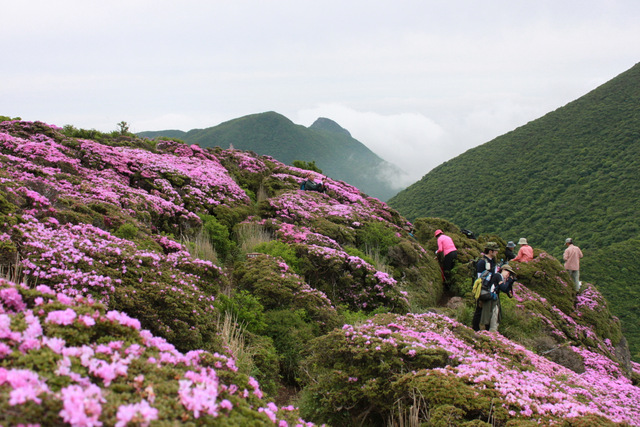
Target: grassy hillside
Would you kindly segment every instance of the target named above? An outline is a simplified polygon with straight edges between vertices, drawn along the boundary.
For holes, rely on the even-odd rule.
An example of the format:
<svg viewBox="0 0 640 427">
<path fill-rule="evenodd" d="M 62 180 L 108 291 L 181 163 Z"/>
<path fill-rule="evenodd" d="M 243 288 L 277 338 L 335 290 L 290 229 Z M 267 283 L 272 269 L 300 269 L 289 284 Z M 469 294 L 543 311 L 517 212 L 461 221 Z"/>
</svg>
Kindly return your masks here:
<svg viewBox="0 0 640 427">
<path fill-rule="evenodd" d="M 275 112 L 267 112 L 238 118 L 210 128 L 192 130 L 178 137 L 191 144 L 198 144 L 202 147 L 217 147 L 249 150 L 261 155 L 269 155 L 286 164 L 292 164 L 293 160 L 314 161 L 324 174 L 338 180 L 343 180 L 367 193 L 384 201 L 397 193 L 398 189 L 390 184 L 391 179 L 403 173 L 397 167 L 383 160 L 334 122 L 327 119 L 320 119 L 308 128 L 294 123 L 285 117 Z M 161 132 L 155 132 L 164 136 L 174 136 Z"/>
<path fill-rule="evenodd" d="M 137 135 L 143 138 L 147 138 L 152 139 L 160 136 L 170 138 L 176 138 L 180 139 L 184 138 L 186 132 L 181 130 L 165 130 L 161 131 L 146 131 L 138 133 Z"/>
<path fill-rule="evenodd" d="M 508 239 L 527 237 L 533 246 L 543 248 L 556 256 L 562 255 L 565 237 L 573 237 L 585 254 L 583 276 L 585 280 L 594 280 L 607 296 L 624 295 L 627 289 L 640 287 L 637 278 L 619 269 L 596 275 L 595 265 L 612 265 L 613 256 L 607 248 L 640 236 L 640 211 L 637 207 L 640 199 L 640 64 L 632 68 L 577 100 L 542 117 L 463 154 L 435 168 L 419 181 L 389 200 L 389 204 L 411 219 L 422 216 L 432 216 L 446 218 L 478 233 L 496 233 Z M 638 337 L 640 313 L 617 305 L 612 309 L 626 320 L 624 327 Z M 640 352 L 640 343 L 635 338 L 631 344 L 635 352 Z"/>
<path fill-rule="evenodd" d="M 469 329 L 473 312 L 469 260 L 478 257 L 484 241 L 471 240 L 443 219 L 423 218 L 410 225 L 397 211 L 345 183 L 326 177 L 327 193 L 299 191 L 298 183 L 306 171 L 267 157 L 235 149 L 206 149 L 172 140 L 147 141 L 128 134 L 100 134 L 99 141 L 76 135 L 78 130 L 13 120 L 0 122 L 0 412 L 3 425 L 59 425 L 314 426 L 460 425 L 464 426 L 599 425 L 640 425 L 640 364 L 632 363 L 617 320 L 613 318 L 601 293 L 589 285 L 577 296 L 558 260 L 539 250 L 531 263 L 513 265 L 518 274 L 513 297 L 500 296 L 504 316 L 496 333 Z M 459 249 L 459 262 L 453 271 L 450 291 L 443 289 L 432 234 L 437 227 L 446 231 Z"/>
</svg>

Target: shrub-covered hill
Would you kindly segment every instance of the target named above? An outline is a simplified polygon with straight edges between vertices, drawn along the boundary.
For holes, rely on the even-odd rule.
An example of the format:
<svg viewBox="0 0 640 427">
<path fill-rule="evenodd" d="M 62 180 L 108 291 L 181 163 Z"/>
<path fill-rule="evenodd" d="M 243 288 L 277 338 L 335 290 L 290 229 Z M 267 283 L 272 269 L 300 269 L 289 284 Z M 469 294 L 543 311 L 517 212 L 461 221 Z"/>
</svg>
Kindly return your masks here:
<svg viewBox="0 0 640 427">
<path fill-rule="evenodd" d="M 542 117 L 469 151 L 435 168 L 420 180 L 388 201 L 410 220 L 424 216 L 442 217 L 478 233 L 496 233 L 510 240 L 527 237 L 529 242 L 561 258 L 565 237 L 572 237 L 585 254 L 581 277 L 597 285 L 610 301 L 616 300 L 611 310 L 623 320 L 623 328 L 628 332 L 633 352 L 640 359 L 640 310 L 627 304 L 619 305 L 617 300 L 634 301 L 633 294 L 640 292 L 636 274 L 630 274 L 640 256 L 640 250 L 635 243 L 640 235 L 640 130 L 640 63 L 576 100 Z M 620 266 L 619 257 L 613 255 L 614 248 L 621 249 L 632 262 Z"/>
<path fill-rule="evenodd" d="M 631 362 L 618 320 L 612 317 L 601 294 L 592 285 L 576 296 L 559 261 L 539 249 L 533 262 L 515 265 L 519 277 L 513 300 L 502 296 L 504 314 L 499 333 L 471 331 L 470 261 L 477 257 L 488 238 L 505 245 L 498 235 L 470 241 L 450 222 L 424 217 L 411 224 L 383 203 L 344 183 L 327 178 L 326 194 L 298 190 L 305 172 L 270 158 L 232 149 L 206 149 L 173 141 L 148 141 L 129 135 L 96 135 L 97 140 L 76 138 L 77 132 L 37 122 L 3 121 L 0 125 L 0 320 L 0 425 L 80 426 L 185 425 L 417 425 L 591 425 L 640 424 L 640 365 Z M 440 227 L 454 238 L 460 257 L 449 292 L 443 291 L 432 235 Z"/>
<path fill-rule="evenodd" d="M 197 144 L 202 147 L 212 147 L 233 148 L 255 152 L 260 155 L 269 155 L 286 164 L 291 164 L 295 161 L 314 162 L 326 175 L 338 180 L 343 180 L 357 187 L 364 192 L 385 201 L 397 193 L 399 189 L 393 182 L 398 182 L 405 174 L 398 167 L 382 159 L 335 122 L 325 118 L 319 118 L 309 127 L 294 124 L 291 120 L 275 112 L 266 112 L 237 118 L 209 128 L 191 130 L 181 135 L 174 131 L 142 132 L 138 136 L 153 138 L 158 136 L 179 138 L 190 144 Z"/>
</svg>

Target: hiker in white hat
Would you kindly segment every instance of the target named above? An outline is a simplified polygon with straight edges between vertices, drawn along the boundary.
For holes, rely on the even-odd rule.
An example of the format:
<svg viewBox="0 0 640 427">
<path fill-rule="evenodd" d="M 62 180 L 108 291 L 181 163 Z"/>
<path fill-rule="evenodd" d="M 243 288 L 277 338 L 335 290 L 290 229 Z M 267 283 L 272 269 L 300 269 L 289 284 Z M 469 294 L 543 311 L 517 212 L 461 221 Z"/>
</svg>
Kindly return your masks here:
<svg viewBox="0 0 640 427">
<path fill-rule="evenodd" d="M 533 251 L 532 247 L 528 245 L 527 239 L 523 237 L 519 239 L 518 244 L 520 247 L 517 256 L 512 260 L 519 262 L 527 262 L 533 260 Z"/>
</svg>

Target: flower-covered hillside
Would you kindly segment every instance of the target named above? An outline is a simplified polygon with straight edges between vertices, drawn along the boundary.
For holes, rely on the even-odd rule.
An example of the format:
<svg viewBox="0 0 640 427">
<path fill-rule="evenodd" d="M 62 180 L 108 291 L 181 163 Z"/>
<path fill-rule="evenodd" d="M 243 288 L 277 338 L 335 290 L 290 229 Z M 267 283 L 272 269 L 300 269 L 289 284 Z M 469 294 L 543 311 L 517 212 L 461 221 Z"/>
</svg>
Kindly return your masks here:
<svg viewBox="0 0 640 427">
<path fill-rule="evenodd" d="M 519 275 L 513 300 L 502 296 L 503 317 L 498 334 L 469 330 L 473 311 L 469 261 L 478 256 L 487 238 L 504 245 L 499 236 L 481 236 L 480 241 L 468 239 L 456 226 L 439 219 L 421 219 L 412 225 L 386 205 L 343 182 L 315 173 L 326 184 L 326 193 L 299 190 L 307 171 L 247 152 L 189 146 L 177 141 L 147 141 L 128 135 L 90 135 L 37 122 L 7 121 L 0 123 L 0 265 L 5 277 L 0 284 L 0 401 L 3 415 L 0 425 L 34 424 L 47 425 L 294 425 L 314 422 L 334 425 L 443 424 L 559 423 L 566 418 L 575 423 L 637 422 L 639 368 L 625 358 L 625 342 L 600 293 L 592 285 L 576 296 L 559 261 L 540 252 L 531 263 L 513 264 Z M 433 231 L 440 227 L 453 237 L 460 253 L 450 290 L 445 290 L 434 251 Z M 458 393 L 436 394 L 440 388 Z"/>
</svg>

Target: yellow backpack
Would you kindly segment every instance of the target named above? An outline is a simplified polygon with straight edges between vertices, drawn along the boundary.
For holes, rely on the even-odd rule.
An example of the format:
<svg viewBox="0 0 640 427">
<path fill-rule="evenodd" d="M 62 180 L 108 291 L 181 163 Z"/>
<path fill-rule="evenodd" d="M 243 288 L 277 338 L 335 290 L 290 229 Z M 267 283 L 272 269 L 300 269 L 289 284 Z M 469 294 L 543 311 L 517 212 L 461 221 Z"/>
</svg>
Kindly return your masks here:
<svg viewBox="0 0 640 427">
<path fill-rule="evenodd" d="M 484 281 L 488 281 L 491 277 L 491 271 L 489 270 L 485 270 L 481 275 L 481 276 L 476 279 L 473 284 L 472 292 L 472 296 L 473 294 L 475 300 L 479 300 L 481 295 L 482 287 Z"/>
</svg>

